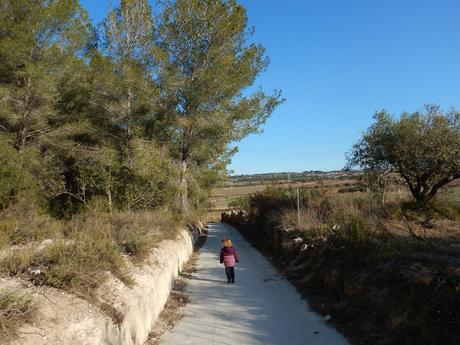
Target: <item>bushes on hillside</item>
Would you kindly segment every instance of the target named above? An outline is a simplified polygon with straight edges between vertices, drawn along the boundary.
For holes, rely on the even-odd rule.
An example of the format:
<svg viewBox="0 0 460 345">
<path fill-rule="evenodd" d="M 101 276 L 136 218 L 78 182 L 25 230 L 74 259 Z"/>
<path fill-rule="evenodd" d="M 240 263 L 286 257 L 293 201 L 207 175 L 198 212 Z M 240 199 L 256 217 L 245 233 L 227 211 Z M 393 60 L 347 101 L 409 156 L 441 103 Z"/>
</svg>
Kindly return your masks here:
<svg viewBox="0 0 460 345">
<path fill-rule="evenodd" d="M 48 233 L 50 241 L 42 245 L 36 242 L 29 242 L 33 239 L 29 237 L 27 242 L 20 242 L 27 245 L 24 249 L 19 247 L 0 261 L 0 267 L 4 274 L 22 277 L 31 281 L 37 285 L 46 285 L 73 291 L 88 296 L 93 289 L 105 280 L 105 272 L 110 272 L 128 285 L 133 283 L 126 271 L 126 266 L 123 255 L 138 260 L 148 254 L 151 248 L 166 238 L 172 238 L 176 233 L 176 225 L 174 217 L 168 211 L 160 211 L 118 212 L 108 213 L 95 210 L 76 216 L 68 222 L 56 222 L 51 224 L 60 225 L 56 233 Z"/>
<path fill-rule="evenodd" d="M 0 134 L 0 210 L 4 209 L 21 199 L 27 196 L 35 196 L 38 189 L 37 181 L 35 181 L 32 175 L 27 168 L 25 158 L 19 154 L 11 145 L 4 135 Z"/>
<path fill-rule="evenodd" d="M 296 286 L 310 298 L 310 305 L 319 312 L 332 315 L 334 321 L 359 344 L 386 343 L 390 344 L 455 345 L 460 337 L 460 299 L 458 292 L 460 285 L 460 255 L 458 244 L 460 237 L 458 222 L 447 219 L 441 211 L 441 205 L 447 205 L 448 210 L 455 210 L 449 199 L 457 195 L 459 189 L 452 189 L 447 199 L 441 194 L 431 210 L 417 207 L 410 209 L 410 204 L 389 203 L 382 205 L 368 194 L 344 193 L 323 193 L 300 190 L 301 207 L 299 216 L 296 209 L 296 194 L 294 190 L 272 189 L 249 197 L 240 204 L 246 208 L 222 214 L 222 220 L 235 226 L 258 247 L 277 259 L 280 267 Z M 429 236 L 431 228 L 424 228 L 424 236 L 413 234 L 414 228 L 432 227 L 428 221 L 434 217 L 438 218 L 435 223 L 452 227 L 437 230 L 437 237 Z M 448 218 L 453 219 L 448 211 Z"/>
<path fill-rule="evenodd" d="M 36 285 L 45 285 L 77 292 L 84 296 L 88 297 L 93 289 L 105 280 L 105 272 L 109 271 L 126 283 L 132 283 L 125 271 L 125 265 L 121 253 L 117 248 L 110 237 L 103 230 L 81 233 L 68 240 L 56 240 L 40 250 L 28 249 L 28 251 L 16 250 L 1 261 L 2 271 L 11 276 L 18 276 L 30 280 Z"/>
<path fill-rule="evenodd" d="M 62 237 L 62 229 L 63 225 L 62 221 L 53 218 L 47 214 L 44 210 L 37 206 L 32 202 L 27 203 L 24 199 L 21 202 L 0 212 L 0 248 L 9 245 L 18 245 L 30 242 L 37 242 L 46 239 Z"/>
</svg>

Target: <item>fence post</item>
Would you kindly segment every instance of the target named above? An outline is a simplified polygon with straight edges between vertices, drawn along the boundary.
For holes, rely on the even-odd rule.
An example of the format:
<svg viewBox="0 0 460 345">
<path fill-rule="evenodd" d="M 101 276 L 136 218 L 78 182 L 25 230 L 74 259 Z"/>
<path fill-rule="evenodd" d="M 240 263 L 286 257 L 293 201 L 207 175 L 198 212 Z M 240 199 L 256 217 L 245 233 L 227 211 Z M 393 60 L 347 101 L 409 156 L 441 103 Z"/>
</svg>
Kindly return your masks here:
<svg viewBox="0 0 460 345">
<path fill-rule="evenodd" d="M 300 188 L 296 187 L 297 201 L 297 221 L 299 227 L 300 225 L 300 200 L 299 189 Z"/>
</svg>

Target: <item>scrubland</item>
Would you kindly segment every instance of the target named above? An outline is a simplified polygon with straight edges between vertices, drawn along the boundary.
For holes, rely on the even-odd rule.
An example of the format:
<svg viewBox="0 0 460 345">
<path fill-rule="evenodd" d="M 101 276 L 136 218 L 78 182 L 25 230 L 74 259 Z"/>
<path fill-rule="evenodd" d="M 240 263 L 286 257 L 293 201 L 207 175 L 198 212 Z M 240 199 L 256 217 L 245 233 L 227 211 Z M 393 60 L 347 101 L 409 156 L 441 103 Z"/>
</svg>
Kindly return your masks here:
<svg viewBox="0 0 460 345">
<path fill-rule="evenodd" d="M 222 214 L 223 220 L 239 228 L 241 232 L 266 254 L 275 258 L 277 265 L 309 300 L 313 308 L 323 314 L 332 316 L 332 321 L 357 344 L 457 344 L 460 338 L 460 184 L 452 183 L 428 205 L 421 207 L 415 204 L 406 190 L 400 186 L 394 186 L 387 191 L 384 201 L 363 190 L 362 185 L 357 183 L 353 186 L 334 188 L 299 188 L 299 213 L 297 209 L 296 188 L 270 188 L 250 196 L 241 197 L 232 203 L 233 210 Z"/>
<path fill-rule="evenodd" d="M 136 211 L 114 211 L 110 213 L 94 208 L 78 214 L 67 220 L 59 220 L 51 217 L 38 208 L 23 203 L 2 211 L 0 215 L 0 274 L 5 278 L 15 278 L 38 287 L 47 286 L 65 290 L 87 300 L 92 303 L 96 303 L 95 291 L 107 278 L 108 271 L 128 286 L 132 286 L 134 282 L 125 266 L 128 260 L 139 266 L 150 251 L 163 240 L 174 238 L 179 227 L 186 224 L 184 218 L 165 209 Z M 2 290 L 0 296 L 0 336 L 4 339 L 10 339 L 24 322 L 31 322 L 36 315 L 33 298 L 23 293 L 12 291 Z"/>
</svg>

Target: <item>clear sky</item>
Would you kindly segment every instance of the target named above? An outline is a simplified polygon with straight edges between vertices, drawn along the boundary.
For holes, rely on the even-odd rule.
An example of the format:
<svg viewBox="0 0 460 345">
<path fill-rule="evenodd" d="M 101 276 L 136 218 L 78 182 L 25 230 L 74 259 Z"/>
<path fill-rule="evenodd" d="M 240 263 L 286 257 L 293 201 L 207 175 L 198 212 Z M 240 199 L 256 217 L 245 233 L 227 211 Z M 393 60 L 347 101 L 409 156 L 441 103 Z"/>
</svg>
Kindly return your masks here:
<svg viewBox="0 0 460 345">
<path fill-rule="evenodd" d="M 414 111 L 428 103 L 436 103 L 445 109 L 454 106 L 460 109 L 460 1 L 455 0 L 247 0 L 239 0 L 247 8 L 250 24 L 257 28 L 254 40 L 264 45 L 271 62 L 268 71 L 258 79 L 255 86 L 261 85 L 265 90 L 282 89 L 286 102 L 276 110 L 265 126 L 263 134 L 250 136 L 239 143 L 239 152 L 234 156 L 230 169 L 239 174 L 244 173 L 341 169 L 345 163 L 345 153 L 371 123 L 373 113 L 384 108 L 397 115 L 404 111 Z M 98 22 L 105 16 L 110 2 L 117 5 L 117 1 L 103 0 L 82 0 L 83 6 L 88 10 L 94 22 Z"/>
</svg>

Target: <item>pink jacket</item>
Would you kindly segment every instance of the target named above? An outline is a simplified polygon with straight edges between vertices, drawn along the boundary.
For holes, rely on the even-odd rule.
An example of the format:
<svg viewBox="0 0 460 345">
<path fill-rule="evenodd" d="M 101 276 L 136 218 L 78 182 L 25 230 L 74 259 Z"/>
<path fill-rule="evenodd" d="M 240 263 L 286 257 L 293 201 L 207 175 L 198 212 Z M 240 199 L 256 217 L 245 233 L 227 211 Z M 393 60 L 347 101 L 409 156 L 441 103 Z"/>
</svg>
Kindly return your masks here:
<svg viewBox="0 0 460 345">
<path fill-rule="evenodd" d="M 220 263 L 223 263 L 225 267 L 233 267 L 236 265 L 235 264 L 239 262 L 239 257 L 234 247 L 225 247 L 221 249 L 220 258 Z"/>
</svg>

